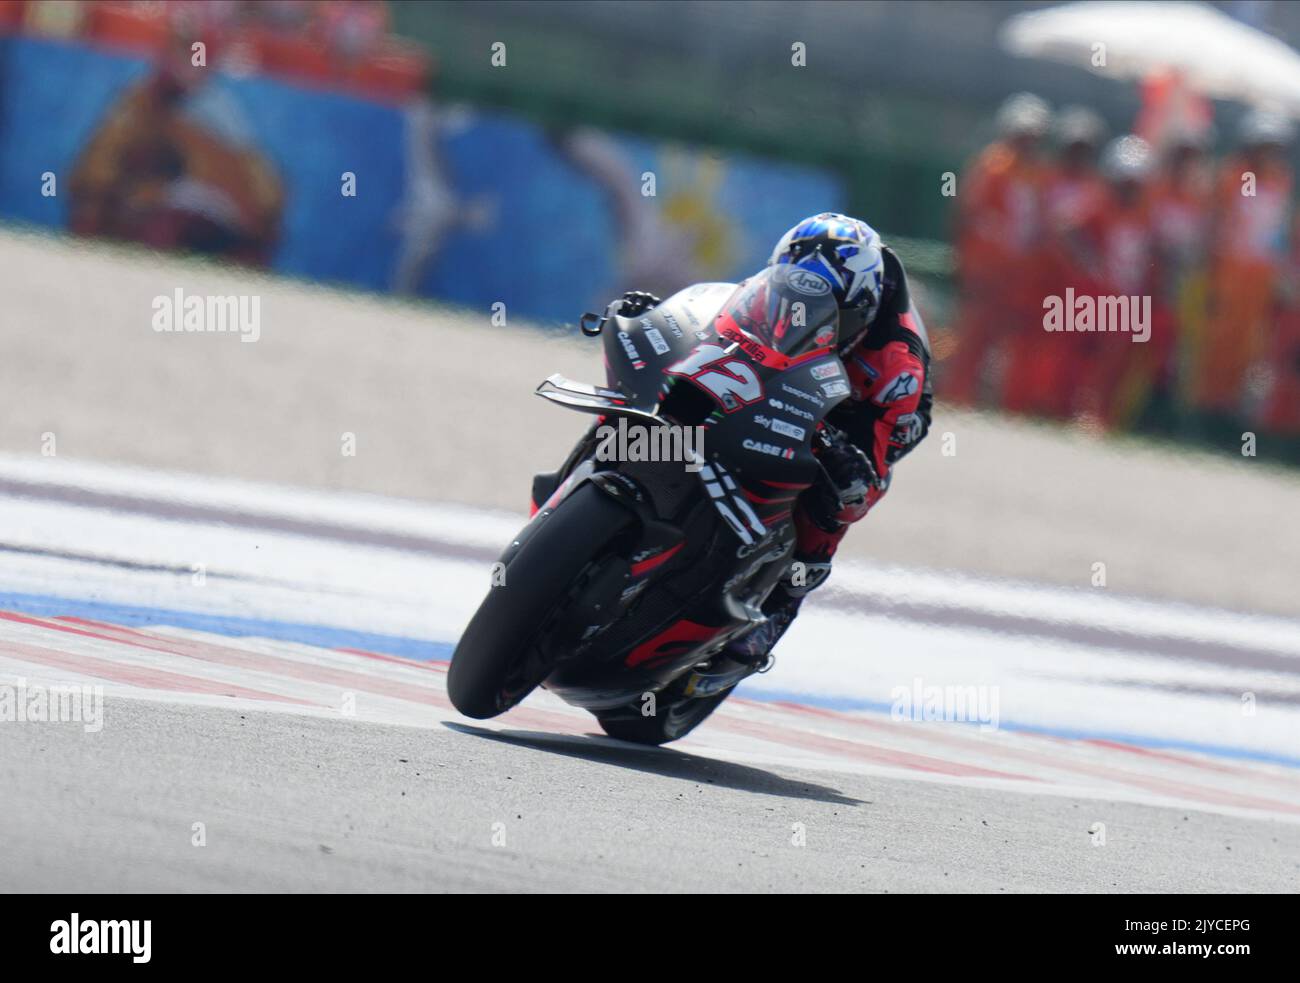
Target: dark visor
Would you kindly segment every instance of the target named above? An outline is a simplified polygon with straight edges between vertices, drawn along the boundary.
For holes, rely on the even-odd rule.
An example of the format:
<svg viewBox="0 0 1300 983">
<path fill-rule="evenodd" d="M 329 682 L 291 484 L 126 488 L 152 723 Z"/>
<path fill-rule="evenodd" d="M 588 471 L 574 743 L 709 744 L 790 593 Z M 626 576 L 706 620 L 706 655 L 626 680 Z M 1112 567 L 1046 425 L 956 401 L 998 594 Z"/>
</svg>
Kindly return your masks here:
<svg viewBox="0 0 1300 983">
<path fill-rule="evenodd" d="M 788 357 L 796 357 L 816 349 L 834 346 L 838 331 L 838 311 L 829 281 L 817 274 L 788 264 L 768 267 L 741 283 L 719 313 L 720 328 L 738 329 L 768 348 Z"/>
</svg>

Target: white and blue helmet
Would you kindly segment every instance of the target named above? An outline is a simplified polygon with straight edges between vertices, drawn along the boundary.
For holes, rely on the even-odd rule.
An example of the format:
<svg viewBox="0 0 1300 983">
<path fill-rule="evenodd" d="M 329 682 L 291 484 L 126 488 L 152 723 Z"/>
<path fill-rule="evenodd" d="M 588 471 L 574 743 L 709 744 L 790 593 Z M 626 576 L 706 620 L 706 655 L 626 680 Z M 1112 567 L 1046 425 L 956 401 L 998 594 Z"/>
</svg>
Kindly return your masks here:
<svg viewBox="0 0 1300 983">
<path fill-rule="evenodd" d="M 825 212 L 805 219 L 786 232 L 776 245 L 768 264 L 792 264 L 823 276 L 830 281 L 839 307 L 859 312 L 868 322 L 880 304 L 884 269 L 881 238 L 866 222 L 842 214 Z"/>
</svg>

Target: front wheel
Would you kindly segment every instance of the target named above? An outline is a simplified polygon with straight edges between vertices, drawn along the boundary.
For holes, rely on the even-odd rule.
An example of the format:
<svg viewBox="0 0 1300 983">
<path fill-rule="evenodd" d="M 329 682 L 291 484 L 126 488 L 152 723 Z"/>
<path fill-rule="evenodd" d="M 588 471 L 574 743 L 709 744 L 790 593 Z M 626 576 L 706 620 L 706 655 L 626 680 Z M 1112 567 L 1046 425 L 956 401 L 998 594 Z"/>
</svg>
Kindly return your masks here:
<svg viewBox="0 0 1300 983">
<path fill-rule="evenodd" d="M 520 544 L 505 567 L 503 583 L 492 587 L 462 635 L 453 654 L 447 678 L 448 695 L 458 712 L 478 720 L 495 716 L 517 704 L 551 672 L 553 653 L 545 652 L 544 628 L 552 617 L 560 614 L 567 594 L 589 565 L 603 556 L 614 539 L 634 521 L 634 515 L 594 485 L 586 482 L 561 501 L 551 514 L 534 518 L 537 527 L 520 536 Z"/>
</svg>

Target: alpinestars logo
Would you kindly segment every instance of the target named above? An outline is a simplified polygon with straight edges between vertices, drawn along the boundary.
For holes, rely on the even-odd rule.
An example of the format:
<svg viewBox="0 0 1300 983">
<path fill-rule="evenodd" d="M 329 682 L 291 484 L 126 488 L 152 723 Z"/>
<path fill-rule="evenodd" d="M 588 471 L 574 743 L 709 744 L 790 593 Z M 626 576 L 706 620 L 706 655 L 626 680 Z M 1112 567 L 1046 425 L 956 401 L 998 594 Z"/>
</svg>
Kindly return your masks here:
<svg viewBox="0 0 1300 983">
<path fill-rule="evenodd" d="M 908 397 L 916 393 L 919 388 L 919 381 L 915 375 L 909 372 L 903 372 L 884 385 L 876 400 L 879 404 L 886 405 Z"/>
<path fill-rule="evenodd" d="M 921 437 L 922 423 L 918 414 L 914 413 L 899 415 L 890 440 L 896 444 L 905 447 L 914 443 Z"/>
</svg>

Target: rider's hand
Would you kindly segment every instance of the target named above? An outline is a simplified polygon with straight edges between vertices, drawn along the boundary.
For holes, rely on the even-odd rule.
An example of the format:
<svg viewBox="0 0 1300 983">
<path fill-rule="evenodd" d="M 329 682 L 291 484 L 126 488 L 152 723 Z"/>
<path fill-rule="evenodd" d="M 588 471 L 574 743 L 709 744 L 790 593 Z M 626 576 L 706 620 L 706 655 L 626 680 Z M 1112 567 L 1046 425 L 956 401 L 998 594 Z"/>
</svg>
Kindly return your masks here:
<svg viewBox="0 0 1300 983">
<path fill-rule="evenodd" d="M 837 434 L 817 457 L 830 481 L 819 481 L 814 486 L 815 492 L 811 512 L 818 525 L 829 531 L 842 523 L 838 516 L 846 510 L 862 506 L 872 488 L 879 488 L 882 483 L 876 470 L 867 454 L 841 434 Z"/>
<path fill-rule="evenodd" d="M 618 312 L 621 316 L 630 318 L 637 317 L 656 306 L 660 303 L 660 299 L 651 293 L 639 291 L 630 291 L 623 295 L 621 306 Z"/>
</svg>

